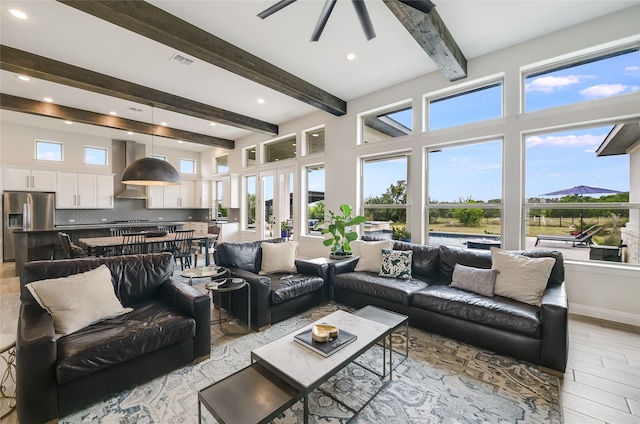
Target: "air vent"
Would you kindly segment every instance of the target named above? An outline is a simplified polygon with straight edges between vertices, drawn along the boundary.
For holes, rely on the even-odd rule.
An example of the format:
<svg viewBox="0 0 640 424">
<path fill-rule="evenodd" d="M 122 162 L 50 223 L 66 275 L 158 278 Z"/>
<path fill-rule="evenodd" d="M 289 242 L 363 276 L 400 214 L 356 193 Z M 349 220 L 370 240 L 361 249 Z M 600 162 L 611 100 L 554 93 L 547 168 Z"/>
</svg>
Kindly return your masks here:
<svg viewBox="0 0 640 424">
<path fill-rule="evenodd" d="M 194 61 L 191 59 L 179 54 L 175 54 L 170 60 L 178 63 L 182 65 L 190 66 Z"/>
<path fill-rule="evenodd" d="M 142 113 L 143 111 L 142 109 L 134 107 L 128 107 L 127 110 L 133 112 L 138 113 Z"/>
</svg>

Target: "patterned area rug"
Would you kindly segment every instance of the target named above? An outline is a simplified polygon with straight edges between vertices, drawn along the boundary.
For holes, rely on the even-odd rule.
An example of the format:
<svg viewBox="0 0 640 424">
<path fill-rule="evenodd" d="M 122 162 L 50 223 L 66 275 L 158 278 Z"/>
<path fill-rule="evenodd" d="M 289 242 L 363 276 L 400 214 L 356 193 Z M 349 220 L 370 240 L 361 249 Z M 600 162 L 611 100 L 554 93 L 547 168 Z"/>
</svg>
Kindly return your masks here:
<svg viewBox="0 0 640 424">
<path fill-rule="evenodd" d="M 558 378 L 542 372 L 532 365 L 416 329 L 409 328 L 409 357 L 394 371 L 393 380 L 381 381 L 376 375 L 355 364 L 349 365 L 310 396 L 310 423 L 345 423 L 351 419 L 353 423 L 497 423 L 562 423 Z M 227 337 L 213 346 L 210 359 L 172 372 L 148 383 L 120 393 L 62 419 L 62 423 L 148 424 L 155 423 L 197 423 L 197 391 L 250 364 L 251 350 L 322 318 L 342 306 L 325 305 L 274 325 L 268 330 L 235 338 Z M 273 422 L 290 424 L 303 422 L 302 402 L 298 402 Z M 381 353 L 374 347 L 358 359 L 359 363 L 378 370 L 382 367 Z M 403 333 L 394 335 L 394 344 L 403 345 L 405 338 Z M 203 406 L 203 422 L 216 423 Z M 355 417 L 351 409 L 358 410 L 365 406 Z"/>
</svg>

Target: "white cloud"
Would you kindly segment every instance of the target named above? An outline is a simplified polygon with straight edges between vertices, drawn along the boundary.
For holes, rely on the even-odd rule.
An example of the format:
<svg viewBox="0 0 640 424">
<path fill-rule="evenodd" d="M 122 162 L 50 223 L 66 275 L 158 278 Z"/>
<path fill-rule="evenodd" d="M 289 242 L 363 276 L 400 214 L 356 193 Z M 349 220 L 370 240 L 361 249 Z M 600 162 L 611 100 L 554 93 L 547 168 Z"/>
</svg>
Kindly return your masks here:
<svg viewBox="0 0 640 424">
<path fill-rule="evenodd" d="M 525 85 L 526 92 L 541 92 L 547 94 L 553 93 L 558 89 L 571 85 L 580 83 L 583 79 L 596 78 L 591 75 L 570 75 L 561 77 L 551 76 L 545 76 L 537 78 Z"/>
<path fill-rule="evenodd" d="M 526 143 L 527 147 L 548 146 L 585 146 L 587 149 L 596 148 L 600 145 L 606 136 L 606 134 L 599 135 L 593 134 L 585 134 L 583 135 L 578 135 L 552 136 L 554 135 L 546 136 L 531 136 L 526 139 Z"/>
<path fill-rule="evenodd" d="M 640 77 L 640 66 L 628 66 L 624 68 L 624 74 L 628 76 Z"/>
<path fill-rule="evenodd" d="M 599 84 L 584 89 L 578 92 L 583 96 L 592 99 L 598 98 L 602 98 L 611 96 L 626 92 L 638 91 L 640 87 L 636 86 L 629 86 L 621 84 Z"/>
</svg>

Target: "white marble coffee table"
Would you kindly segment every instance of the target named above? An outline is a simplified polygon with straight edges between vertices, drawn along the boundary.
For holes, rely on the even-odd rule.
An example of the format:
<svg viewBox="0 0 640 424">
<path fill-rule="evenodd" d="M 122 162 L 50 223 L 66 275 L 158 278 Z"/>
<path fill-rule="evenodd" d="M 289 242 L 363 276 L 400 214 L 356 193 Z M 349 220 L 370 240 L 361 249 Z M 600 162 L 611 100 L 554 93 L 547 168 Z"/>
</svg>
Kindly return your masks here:
<svg viewBox="0 0 640 424">
<path fill-rule="evenodd" d="M 377 343 L 385 338 L 392 330 L 391 326 L 344 311 L 337 311 L 320 319 L 317 323 L 326 323 L 347 331 L 356 335 L 356 340 L 329 357 L 325 357 L 314 352 L 294 340 L 295 335 L 312 327 L 312 324 L 297 330 L 277 340 L 251 351 L 251 362 L 258 362 L 274 374 L 301 392 L 304 400 L 304 423 L 308 422 L 309 409 L 308 404 L 308 395 L 335 374 Z"/>
</svg>

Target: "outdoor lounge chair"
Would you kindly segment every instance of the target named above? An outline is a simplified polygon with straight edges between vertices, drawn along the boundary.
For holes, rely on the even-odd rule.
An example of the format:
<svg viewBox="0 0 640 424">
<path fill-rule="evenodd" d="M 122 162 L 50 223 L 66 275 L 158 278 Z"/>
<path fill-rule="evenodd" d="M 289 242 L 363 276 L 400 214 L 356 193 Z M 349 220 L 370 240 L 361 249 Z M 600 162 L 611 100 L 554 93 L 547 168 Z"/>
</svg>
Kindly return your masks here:
<svg viewBox="0 0 640 424">
<path fill-rule="evenodd" d="M 589 245 L 593 244 L 592 237 L 604 229 L 604 227 L 598 226 L 593 226 L 588 229 L 576 235 L 567 236 L 557 235 L 550 235 L 540 234 L 536 236 L 537 238 L 535 245 L 536 247 L 541 240 L 554 241 L 559 241 L 572 242 L 572 246 L 574 247 L 578 244 Z"/>
</svg>

